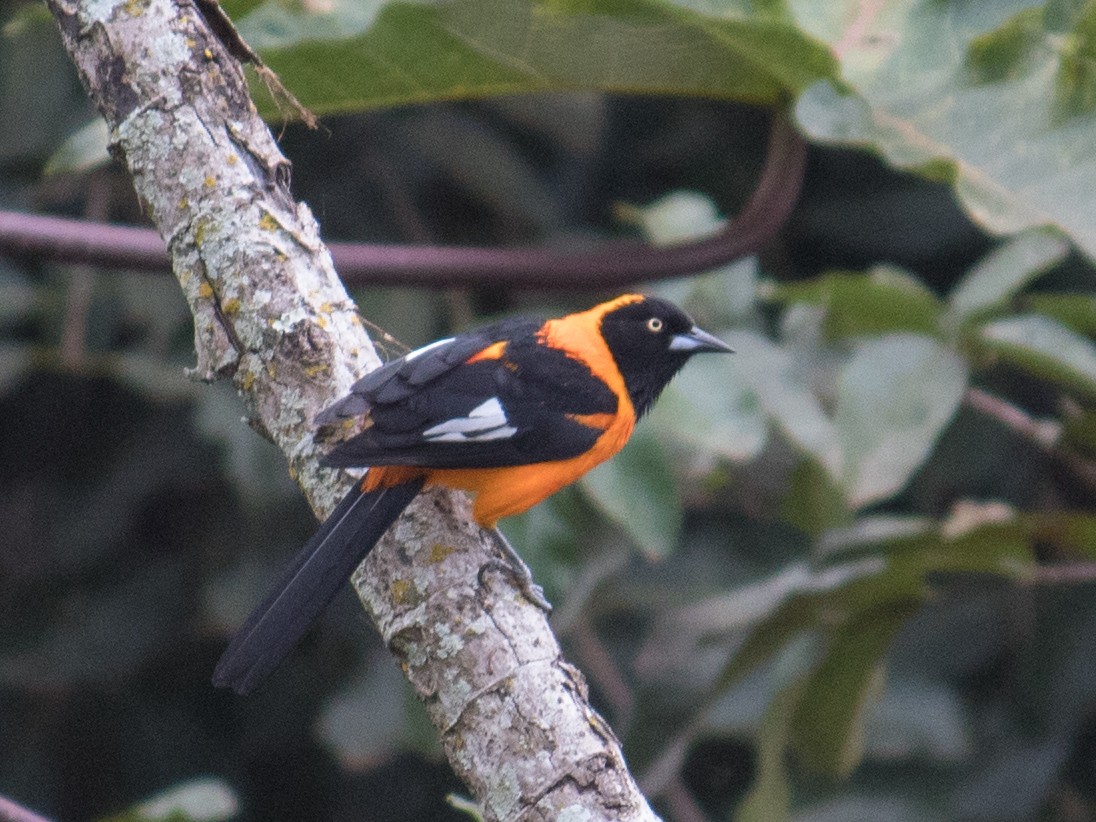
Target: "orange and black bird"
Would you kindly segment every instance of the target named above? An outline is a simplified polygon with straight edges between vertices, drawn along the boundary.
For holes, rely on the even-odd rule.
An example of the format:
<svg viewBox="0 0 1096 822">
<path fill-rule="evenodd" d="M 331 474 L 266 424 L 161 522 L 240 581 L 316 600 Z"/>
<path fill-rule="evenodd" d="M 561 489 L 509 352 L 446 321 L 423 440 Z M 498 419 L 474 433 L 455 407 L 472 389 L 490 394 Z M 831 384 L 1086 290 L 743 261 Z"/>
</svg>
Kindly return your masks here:
<svg viewBox="0 0 1096 822">
<path fill-rule="evenodd" d="M 699 328 L 678 306 L 658 298 L 627 294 L 579 313 L 545 321 L 511 319 L 426 345 L 369 373 L 315 419 L 318 426 L 356 420 L 364 430 L 334 448 L 324 460 L 331 467 L 365 467 L 369 469 L 291 562 L 265 599 L 248 618 L 217 665 L 213 684 L 247 694 L 263 681 L 286 656 L 386 530 L 423 488 L 438 485 L 474 494 L 473 517 L 482 527 L 493 528 L 498 520 L 529 509 L 619 451 L 670 380 L 695 353 L 732 351 L 723 341 Z"/>
</svg>

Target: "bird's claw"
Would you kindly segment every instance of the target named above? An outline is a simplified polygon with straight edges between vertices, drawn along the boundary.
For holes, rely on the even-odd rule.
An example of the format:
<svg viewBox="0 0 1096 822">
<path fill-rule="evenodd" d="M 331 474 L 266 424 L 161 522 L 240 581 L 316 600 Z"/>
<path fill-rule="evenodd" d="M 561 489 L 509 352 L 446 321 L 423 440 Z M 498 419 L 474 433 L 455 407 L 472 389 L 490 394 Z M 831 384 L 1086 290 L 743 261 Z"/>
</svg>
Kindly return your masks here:
<svg viewBox="0 0 1096 822">
<path fill-rule="evenodd" d="M 512 574 L 523 596 L 547 615 L 552 613 L 552 606 L 545 596 L 543 588 L 533 580 L 532 572 L 504 535 L 497 528 L 493 530 L 497 543 L 507 559 L 505 565 Z"/>
</svg>

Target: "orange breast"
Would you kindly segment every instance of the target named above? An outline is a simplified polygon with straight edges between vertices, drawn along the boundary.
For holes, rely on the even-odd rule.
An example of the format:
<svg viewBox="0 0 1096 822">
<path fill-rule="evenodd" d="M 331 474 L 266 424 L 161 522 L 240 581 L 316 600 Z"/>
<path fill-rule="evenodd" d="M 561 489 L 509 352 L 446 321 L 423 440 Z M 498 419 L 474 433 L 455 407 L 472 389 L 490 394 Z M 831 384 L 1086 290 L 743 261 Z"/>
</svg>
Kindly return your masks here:
<svg viewBox="0 0 1096 822">
<path fill-rule="evenodd" d="M 408 466 L 375 466 L 369 470 L 362 482 L 363 491 L 400 484 L 426 475 L 426 486 L 440 486 L 467 491 L 474 495 L 473 516 L 481 526 L 490 528 L 503 518 L 523 512 L 575 481 L 588 471 L 617 453 L 628 440 L 634 427 L 634 415 L 626 413 L 613 416 L 612 422 L 588 452 L 571 459 L 497 468 L 461 469 L 426 469 Z"/>
<path fill-rule="evenodd" d="M 565 460 L 491 469 L 445 469 L 428 471 L 427 485 L 437 485 L 465 490 L 474 494 L 473 515 L 477 522 L 484 527 L 493 527 L 498 520 L 527 510 L 576 480 L 594 467 L 617 453 L 627 441 L 634 427 L 634 414 L 617 414 L 612 424 L 598 439 L 593 448 L 578 457 Z"/>
</svg>

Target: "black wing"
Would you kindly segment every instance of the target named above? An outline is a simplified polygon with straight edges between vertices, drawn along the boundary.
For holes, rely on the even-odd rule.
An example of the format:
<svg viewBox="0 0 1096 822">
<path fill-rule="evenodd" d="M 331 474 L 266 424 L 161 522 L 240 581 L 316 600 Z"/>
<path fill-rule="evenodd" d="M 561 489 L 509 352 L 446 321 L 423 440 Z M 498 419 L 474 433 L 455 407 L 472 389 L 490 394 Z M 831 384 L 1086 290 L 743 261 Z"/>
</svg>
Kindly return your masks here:
<svg viewBox="0 0 1096 822">
<path fill-rule="evenodd" d="M 590 449 L 603 430 L 577 421 L 573 416 L 616 413 L 617 397 L 583 363 L 537 341 L 538 321 L 512 320 L 424 347 L 386 365 L 357 382 L 350 393 L 321 414 L 316 421 L 323 424 L 366 414 L 371 423 L 365 431 L 335 448 L 324 461 L 330 466 L 409 465 L 438 468 L 499 467 L 570 458 Z M 501 357 L 467 361 L 500 340 L 507 343 Z"/>
</svg>

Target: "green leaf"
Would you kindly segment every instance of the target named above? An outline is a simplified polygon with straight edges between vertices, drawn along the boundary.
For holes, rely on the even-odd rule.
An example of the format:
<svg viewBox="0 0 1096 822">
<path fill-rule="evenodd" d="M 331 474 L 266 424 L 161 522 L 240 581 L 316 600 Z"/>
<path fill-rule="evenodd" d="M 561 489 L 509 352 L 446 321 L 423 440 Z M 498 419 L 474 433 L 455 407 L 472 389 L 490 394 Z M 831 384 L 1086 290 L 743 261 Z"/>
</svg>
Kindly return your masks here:
<svg viewBox="0 0 1096 822">
<path fill-rule="evenodd" d="M 4 268 L 0 266 L 0 323 L 6 325 L 26 319 L 36 310 L 40 310 L 42 299 L 41 289 L 21 277 L 12 275 Z"/>
<path fill-rule="evenodd" d="M 799 562 L 771 577 L 740 588 L 704 606 L 707 613 L 716 604 L 726 630 L 752 625 L 744 641 L 725 665 L 716 680 L 716 691 L 724 691 L 799 635 L 818 626 L 854 624 L 863 613 L 894 606 L 905 614 L 907 605 L 924 600 L 927 576 L 941 572 L 986 573 L 1016 578 L 1025 576 L 1032 568 L 1031 541 L 1036 538 L 1058 545 L 1078 545 L 1096 531 L 1096 517 L 1035 519 L 1023 518 L 1001 503 L 959 504 L 948 519 L 939 522 L 923 517 L 865 516 L 851 525 L 830 530 L 819 539 L 815 554 L 826 564 L 813 568 Z M 720 630 L 713 621 L 709 631 Z"/>
<path fill-rule="evenodd" d="M 1075 451 L 1081 456 L 1089 461 L 1096 460 L 1096 412 L 1088 409 L 1079 409 L 1075 412 L 1067 416 L 1061 430 L 1061 436 L 1057 444 L 1069 450 Z M 0 378 L 0 386 L 4 382 Z"/>
<path fill-rule="evenodd" d="M 867 13 L 857 1 L 796 5 L 801 25 L 840 47 L 843 87 L 824 79 L 805 91 L 796 104 L 797 121 L 812 139 L 872 149 L 896 166 L 951 184 L 969 216 L 991 232 L 1010 233 L 1034 226 L 1053 225 L 1063 231 L 1091 257 L 1096 255 L 1096 161 L 1096 99 L 1092 55 L 1094 40 L 1090 15 L 1053 15 L 1049 7 L 1017 10 L 1017 4 L 968 3 L 961 0 L 910 0 L 885 4 L 885 13 Z"/>
<path fill-rule="evenodd" d="M 921 605 L 920 598 L 912 597 L 907 599 L 893 599 L 859 613 L 837 631 L 821 664 L 812 672 L 796 708 L 790 732 L 790 743 L 805 765 L 819 773 L 839 778 L 847 776 L 859 762 L 864 748 L 864 724 L 865 712 L 882 690 L 883 674 L 882 659 L 896 633 Z"/>
<path fill-rule="evenodd" d="M 645 237 L 654 245 L 670 245 L 689 241 L 716 233 L 724 226 L 725 221 L 718 212 L 715 204 L 709 196 L 695 191 L 679 190 L 668 193 L 646 206 L 619 205 L 616 210 L 618 217 L 634 224 L 641 229 Z"/>
<path fill-rule="evenodd" d="M 305 105 L 320 114 L 423 102 L 525 92 L 587 89 L 631 93 L 701 96 L 774 104 L 821 77 L 835 77 L 836 64 L 826 48 L 802 33 L 785 15 L 758 15 L 729 10 L 720 14 L 702 14 L 693 4 L 638 0 L 455 0 L 442 4 L 389 2 L 372 19 L 377 3 L 356 12 L 349 3 L 335 4 L 334 20 L 319 14 L 290 15 L 270 1 L 238 23 L 242 33 Z M 268 115 L 275 112 L 269 101 L 260 106 Z"/>
<path fill-rule="evenodd" d="M 101 117 L 96 116 L 88 123 L 72 133 L 47 161 L 43 169 L 43 174 L 47 176 L 64 173 L 83 172 L 110 163 L 108 145 L 110 136 L 106 121 Z"/>
<path fill-rule="evenodd" d="M 568 488 L 521 514 L 506 518 L 499 523 L 499 528 L 528 564 L 538 584 L 542 585 L 549 600 L 554 602 L 574 593 L 576 575 L 589 557 L 579 536 L 589 534 L 599 515 L 591 509 L 575 488 Z M 621 546 L 620 553 L 629 557 L 627 548 Z"/>
<path fill-rule="evenodd" d="M 1031 230 L 1023 232 L 1002 245 L 986 256 L 966 274 L 949 296 L 950 309 L 957 320 L 964 321 L 974 316 L 1002 307 L 1008 300 L 1049 269 L 1061 262 L 1069 252 L 1069 244 L 1059 234 L 1044 230 Z"/>
<path fill-rule="evenodd" d="M 880 515 L 861 518 L 850 526 L 832 529 L 818 540 L 816 555 L 828 561 L 839 560 L 846 562 L 884 554 L 890 574 L 897 578 L 922 578 L 927 574 L 941 572 L 983 573 L 1016 577 L 1025 574 L 1032 562 L 1031 550 L 1032 526 L 1009 506 L 997 502 L 983 503 L 959 501 L 945 520 L 934 521 L 926 517 Z"/>
<path fill-rule="evenodd" d="M 657 429 L 662 436 L 728 459 L 740 462 L 748 461 L 760 453 L 768 439 L 768 423 L 756 393 L 740 381 L 732 379 L 732 373 L 723 357 L 695 358 L 675 379 L 656 403 L 645 424 Z"/>
<path fill-rule="evenodd" d="M 25 345 L 0 343 L 0 391 L 5 391 L 31 369 L 34 361 L 32 347 Z"/>
<path fill-rule="evenodd" d="M 887 684 L 878 704 L 868 717 L 865 758 L 891 762 L 907 761 L 913 758 L 944 766 L 959 764 L 973 751 L 974 744 L 964 701 L 951 683 L 931 679 L 918 672 L 908 677 L 889 676 Z"/>
<path fill-rule="evenodd" d="M 420 726 L 426 724 L 422 709 L 396 665 L 367 665 L 359 676 L 348 683 L 326 701 L 316 721 L 315 729 L 320 739 L 346 768 L 350 769 L 364 762 L 379 762 L 408 749 L 417 749 L 434 753 L 433 735 L 428 732 L 424 735 Z"/>
<path fill-rule="evenodd" d="M 485 818 L 483 814 L 482 807 L 472 799 L 458 794 L 451 793 L 446 796 L 447 804 L 458 812 L 463 814 L 474 822 L 484 822 Z"/>
<path fill-rule="evenodd" d="M 748 794 L 734 814 L 735 822 L 779 822 L 790 818 L 791 802 L 791 787 L 785 760 L 785 755 L 792 714 L 803 689 L 803 681 L 795 681 L 783 688 L 773 696 L 764 714 L 757 736 L 757 759 L 756 776 Z"/>
<path fill-rule="evenodd" d="M 873 583 L 887 568 L 879 558 L 871 558 L 835 565 L 819 571 L 811 570 L 805 563 L 798 563 L 771 577 L 741 588 L 734 592 L 734 603 L 726 609 L 731 622 L 741 625 L 747 616 L 754 624 L 746 638 L 721 671 L 716 681 L 716 691 L 722 691 L 734 684 L 743 676 L 771 657 L 799 634 L 817 625 L 821 612 L 832 610 L 837 597 L 845 596 L 854 586 Z"/>
<path fill-rule="evenodd" d="M 1096 557 L 1096 515 L 1056 511 L 1043 514 L 1033 514 L 1022 518 L 1032 538 L 1043 544 L 1053 546 L 1061 551 L 1074 553 L 1083 557 L 1092 558 Z"/>
<path fill-rule="evenodd" d="M 978 339 L 981 345 L 1007 362 L 1041 379 L 1057 383 L 1090 399 L 1096 399 L 1096 345 L 1050 318 L 1028 314 L 995 321 L 981 327 L 978 332 Z"/>
<path fill-rule="evenodd" d="M 1016 14 L 996 29 L 972 38 L 965 65 L 971 78 L 979 83 L 995 83 L 1019 78 L 1031 68 L 1043 37 L 1042 22 L 1043 14 L 1041 9 L 1030 8 Z"/>
<path fill-rule="evenodd" d="M 832 273 L 808 282 L 778 286 L 774 292 L 777 299 L 787 302 L 803 302 L 823 306 L 827 312 L 823 327 L 826 338 L 831 340 L 900 331 L 918 332 L 931 335 L 937 333 L 943 308 L 938 298 L 917 279 L 900 270 L 880 265 L 866 275 L 840 272 Z"/>
<path fill-rule="evenodd" d="M 830 528 L 816 540 L 813 555 L 816 559 L 827 562 L 844 561 L 865 555 L 870 555 L 894 546 L 920 545 L 937 539 L 938 523 L 929 517 L 921 516 L 881 514 L 861 517 L 849 524 Z"/>
<path fill-rule="evenodd" d="M 787 493 L 782 506 L 783 515 L 790 524 L 813 536 L 817 536 L 826 530 L 847 522 L 851 515 L 842 490 L 818 463 L 810 459 L 803 459 L 792 472 Z"/>
<path fill-rule="evenodd" d="M 967 365 L 955 353 L 926 337 L 907 334 L 896 334 L 862 343 L 843 369 L 839 380 L 835 419 L 844 459 L 841 483 L 851 506 L 861 507 L 892 495 L 901 489 L 929 454 L 959 405 L 967 384 Z"/>
<path fill-rule="evenodd" d="M 1021 304 L 1032 312 L 1048 316 L 1078 333 L 1087 336 L 1096 336 L 1096 296 L 1077 293 L 1039 293 L 1023 296 Z"/>
<path fill-rule="evenodd" d="M 239 800 L 235 792 L 222 780 L 208 777 L 194 779 L 171 788 L 118 815 L 106 817 L 101 822 L 218 822 L 236 817 L 239 813 Z"/>
<path fill-rule="evenodd" d="M 581 482 L 582 488 L 602 512 L 628 533 L 648 556 L 655 559 L 667 556 L 676 544 L 682 521 L 682 509 L 670 466 L 658 440 L 649 433 L 641 431 L 635 434 L 621 452 L 585 475 Z"/>
<path fill-rule="evenodd" d="M 327 0 L 321 4 L 272 0 L 229 0 L 222 4 L 235 21 L 239 31 L 252 48 L 262 52 L 271 49 L 291 47 L 300 43 L 344 40 L 364 34 L 375 22 L 382 9 L 389 4 L 389 0 Z"/>
<path fill-rule="evenodd" d="M 964 781 L 951 797 L 950 806 L 954 819 L 1039 819 L 1063 771 L 1067 770 L 1071 752 L 1068 737 L 1053 735 L 1042 736 L 1011 734 L 989 754 L 974 760 Z"/>
</svg>

